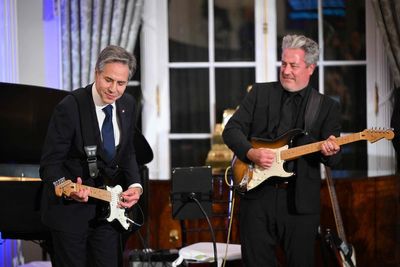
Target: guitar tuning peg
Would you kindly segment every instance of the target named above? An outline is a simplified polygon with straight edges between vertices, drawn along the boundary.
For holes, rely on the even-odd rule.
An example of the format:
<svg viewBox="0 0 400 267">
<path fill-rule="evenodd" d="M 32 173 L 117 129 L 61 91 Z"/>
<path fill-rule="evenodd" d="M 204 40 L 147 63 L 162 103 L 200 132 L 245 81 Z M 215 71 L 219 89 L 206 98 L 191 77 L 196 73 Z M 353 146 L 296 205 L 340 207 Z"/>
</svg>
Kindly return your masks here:
<svg viewBox="0 0 400 267">
<path fill-rule="evenodd" d="M 65 177 L 63 177 L 59 179 L 54 182 L 53 183 L 54 187 L 55 186 L 59 185 L 65 181 Z"/>
</svg>

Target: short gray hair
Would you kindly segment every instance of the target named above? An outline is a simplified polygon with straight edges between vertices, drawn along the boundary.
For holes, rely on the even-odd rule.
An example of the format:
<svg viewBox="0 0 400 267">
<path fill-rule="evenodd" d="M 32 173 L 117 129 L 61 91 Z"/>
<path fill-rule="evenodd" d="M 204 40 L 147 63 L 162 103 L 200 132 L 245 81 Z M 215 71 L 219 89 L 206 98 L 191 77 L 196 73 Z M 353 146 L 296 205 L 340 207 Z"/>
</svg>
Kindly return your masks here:
<svg viewBox="0 0 400 267">
<path fill-rule="evenodd" d="M 109 45 L 101 51 L 98 57 L 95 67 L 96 71 L 103 71 L 104 67 L 107 63 L 112 63 L 116 62 L 124 64 L 128 66 L 129 70 L 129 75 L 128 79 L 129 79 L 133 76 L 136 71 L 137 63 L 136 59 L 133 55 L 123 48 L 118 46 L 113 45 Z"/>
<path fill-rule="evenodd" d="M 312 64 L 317 64 L 319 57 L 319 48 L 317 43 L 313 40 L 304 36 L 305 35 L 287 35 L 283 37 L 282 44 L 282 51 L 286 49 L 293 49 L 297 48 L 302 49 L 305 53 L 305 61 L 308 66 Z"/>
</svg>

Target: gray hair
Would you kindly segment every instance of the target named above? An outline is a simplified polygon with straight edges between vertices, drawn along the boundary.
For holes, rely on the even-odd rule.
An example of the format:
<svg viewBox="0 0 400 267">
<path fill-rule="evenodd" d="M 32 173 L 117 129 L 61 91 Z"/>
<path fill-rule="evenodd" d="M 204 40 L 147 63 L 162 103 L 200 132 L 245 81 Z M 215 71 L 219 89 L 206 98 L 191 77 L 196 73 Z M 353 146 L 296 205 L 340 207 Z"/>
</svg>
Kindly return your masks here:
<svg viewBox="0 0 400 267">
<path fill-rule="evenodd" d="M 313 40 L 304 36 L 305 35 L 287 35 L 283 37 L 282 44 L 282 51 L 285 49 L 294 49 L 298 48 L 303 50 L 305 53 L 305 62 L 308 66 L 312 64 L 317 64 L 319 57 L 319 48 L 317 43 Z"/>
<path fill-rule="evenodd" d="M 136 71 L 137 64 L 136 59 L 134 56 L 123 48 L 118 46 L 113 45 L 109 45 L 101 51 L 98 57 L 95 67 L 96 71 L 103 71 L 104 67 L 107 63 L 112 63 L 116 62 L 124 64 L 128 66 L 129 70 L 129 75 L 128 79 L 129 79 L 133 76 Z"/>
</svg>

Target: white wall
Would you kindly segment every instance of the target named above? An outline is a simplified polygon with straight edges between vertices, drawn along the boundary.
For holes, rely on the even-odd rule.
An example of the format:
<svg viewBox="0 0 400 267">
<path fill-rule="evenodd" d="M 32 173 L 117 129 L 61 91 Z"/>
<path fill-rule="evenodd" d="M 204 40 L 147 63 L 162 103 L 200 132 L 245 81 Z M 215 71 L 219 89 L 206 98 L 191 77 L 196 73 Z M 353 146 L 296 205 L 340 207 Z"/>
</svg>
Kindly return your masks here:
<svg viewBox="0 0 400 267">
<path fill-rule="evenodd" d="M 54 17 L 50 20 L 44 22 L 43 15 L 43 0 L 17 0 L 17 28 L 18 60 L 19 83 L 56 88 L 60 88 L 60 72 L 58 22 L 58 14 L 54 13 Z"/>
</svg>

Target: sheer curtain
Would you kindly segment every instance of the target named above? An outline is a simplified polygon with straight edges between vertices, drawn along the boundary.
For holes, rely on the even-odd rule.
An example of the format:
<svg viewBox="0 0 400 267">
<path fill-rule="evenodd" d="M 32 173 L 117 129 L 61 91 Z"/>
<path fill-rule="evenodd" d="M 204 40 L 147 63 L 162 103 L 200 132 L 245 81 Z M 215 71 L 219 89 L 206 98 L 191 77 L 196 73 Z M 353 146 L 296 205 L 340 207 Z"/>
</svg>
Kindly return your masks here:
<svg viewBox="0 0 400 267">
<path fill-rule="evenodd" d="M 2 40 L 0 42 L 0 64 L 4 67 L 0 67 L 0 82 L 18 82 L 18 60 L 17 49 L 18 45 L 17 40 L 17 27 L 16 29 L 17 21 L 17 9 L 15 0 L 0 0 L 0 35 Z"/>
<path fill-rule="evenodd" d="M 129 51 L 133 52 L 140 27 L 144 0 L 93 0 L 79 1 L 61 0 L 60 4 L 61 22 L 61 34 L 62 38 L 61 42 L 62 58 L 63 80 L 63 89 L 68 90 L 72 90 L 84 86 L 93 81 L 94 75 L 94 69 L 97 57 L 100 51 L 106 46 L 111 44 L 123 47 Z"/>
<path fill-rule="evenodd" d="M 396 88 L 400 88 L 400 15 L 400 1 L 396 0 L 372 0 L 372 2 L 375 13 L 378 26 L 382 34 L 383 40 L 385 47 L 386 52 L 388 56 L 388 60 L 391 72 L 394 82 Z"/>
</svg>

